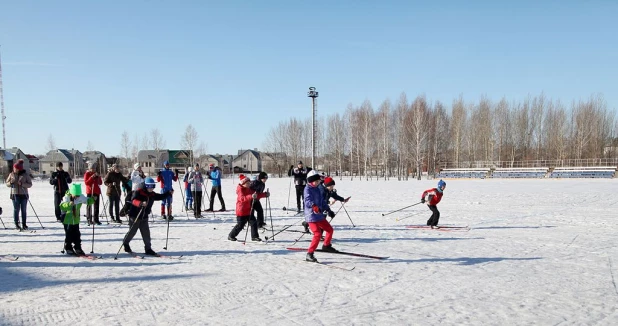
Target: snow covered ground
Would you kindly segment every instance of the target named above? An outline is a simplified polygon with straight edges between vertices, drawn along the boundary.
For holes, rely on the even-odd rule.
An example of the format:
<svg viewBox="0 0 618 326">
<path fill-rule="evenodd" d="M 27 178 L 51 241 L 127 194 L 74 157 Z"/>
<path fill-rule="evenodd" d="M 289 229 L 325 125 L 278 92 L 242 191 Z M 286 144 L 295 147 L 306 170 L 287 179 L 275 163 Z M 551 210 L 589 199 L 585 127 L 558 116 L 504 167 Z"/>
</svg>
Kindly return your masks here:
<svg viewBox="0 0 618 326">
<path fill-rule="evenodd" d="M 418 202 L 422 191 L 435 185 L 436 181 L 351 181 L 336 178 L 340 195 L 353 197 L 346 207 L 354 227 L 342 209 L 335 219 L 334 247 L 340 250 L 389 257 L 386 261 L 316 252 L 316 257 L 323 262 L 355 270 L 349 271 L 303 262 L 305 253 L 286 250 L 301 233 L 284 231 L 270 244 L 244 244 L 225 240 L 235 221 L 235 180 L 224 180 L 223 193 L 229 212 L 212 214 L 201 220 L 187 219 L 181 211 L 179 190 L 174 194 L 176 219 L 170 225 L 168 251 L 164 250 L 167 224 L 162 219 L 151 225 L 153 249 L 170 256 L 184 255 L 181 259 L 147 258 L 140 260 L 122 253 L 114 260 L 127 228 L 104 224 L 95 228 L 94 252 L 104 257 L 95 261 L 61 255 L 64 235 L 61 225 L 54 222 L 52 187 L 44 182 L 37 182 L 31 190 L 31 202 L 46 229 L 41 230 L 30 206 L 28 224 L 36 233 L 0 230 L 0 254 L 19 255 L 18 261 L 0 260 L 0 325 L 431 325 L 435 324 L 478 325 L 618 325 L 618 254 L 616 236 L 617 180 L 449 180 L 440 209 L 440 225 L 470 226 L 470 230 L 443 230 L 409 229 L 405 225 L 423 225 L 430 214 L 426 206 L 420 205 L 386 216 L 381 214 Z M 270 178 L 267 183 L 272 193 L 272 219 L 276 229 L 300 220 L 280 208 L 295 206 L 293 197 L 288 205 L 289 179 Z M 12 226 L 12 208 L 7 190 L 0 190 L 2 217 L 8 227 Z M 82 240 L 85 252 L 91 251 L 92 229 L 82 224 Z M 139 233 L 131 243 L 134 250 L 144 251 Z M 307 247 L 310 236 L 305 236 L 294 247 Z"/>
</svg>

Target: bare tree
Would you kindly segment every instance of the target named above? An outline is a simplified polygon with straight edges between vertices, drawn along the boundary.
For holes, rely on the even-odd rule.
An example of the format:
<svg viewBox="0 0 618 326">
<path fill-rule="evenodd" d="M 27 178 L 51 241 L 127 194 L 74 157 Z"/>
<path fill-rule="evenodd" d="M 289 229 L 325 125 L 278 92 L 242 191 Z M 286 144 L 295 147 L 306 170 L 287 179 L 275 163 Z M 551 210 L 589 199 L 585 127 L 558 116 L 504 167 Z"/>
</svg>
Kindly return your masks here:
<svg viewBox="0 0 618 326">
<path fill-rule="evenodd" d="M 124 131 L 121 136 L 121 142 L 120 144 L 121 148 L 121 152 L 120 154 L 121 158 L 126 160 L 127 165 L 128 165 L 130 158 L 131 143 L 129 135 L 127 131 Z"/>
<path fill-rule="evenodd" d="M 55 141 L 55 140 L 52 134 L 50 133 L 47 140 L 46 146 L 45 148 L 47 152 L 54 150 L 58 149 L 57 148 Z"/>
<path fill-rule="evenodd" d="M 198 143 L 199 136 L 195 128 L 190 124 L 186 128 L 184 133 L 181 138 L 181 146 L 182 148 L 190 151 L 191 155 L 190 161 L 192 166 L 194 163 L 194 152 Z"/>
<path fill-rule="evenodd" d="M 87 151 L 94 151 L 94 146 L 91 141 L 88 141 L 87 145 L 86 149 L 87 147 Z"/>
<path fill-rule="evenodd" d="M 146 150 L 150 150 L 152 147 L 150 135 L 147 132 L 143 134 L 141 143 L 141 147 Z"/>
<path fill-rule="evenodd" d="M 140 146 L 140 142 L 138 136 L 139 135 L 134 135 L 133 145 L 131 150 L 132 160 L 135 162 L 139 162 L 138 159 L 138 154 L 141 149 Z"/>
<path fill-rule="evenodd" d="M 166 145 L 165 141 L 161 133 L 158 128 L 156 128 L 151 131 L 151 138 L 152 136 L 150 143 L 152 146 L 154 150 L 158 150 L 163 149 Z"/>
</svg>

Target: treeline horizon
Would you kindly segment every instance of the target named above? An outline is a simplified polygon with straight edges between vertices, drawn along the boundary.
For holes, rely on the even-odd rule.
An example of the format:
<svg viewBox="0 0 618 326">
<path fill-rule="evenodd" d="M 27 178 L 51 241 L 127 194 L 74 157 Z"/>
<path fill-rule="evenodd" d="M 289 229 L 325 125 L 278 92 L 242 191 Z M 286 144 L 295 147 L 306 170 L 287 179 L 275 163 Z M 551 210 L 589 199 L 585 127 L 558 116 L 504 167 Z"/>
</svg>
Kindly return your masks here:
<svg viewBox="0 0 618 326">
<path fill-rule="evenodd" d="M 432 174 L 441 168 L 460 168 L 475 167 L 479 164 L 493 164 L 499 167 L 514 167 L 515 162 L 532 161 L 586 160 L 616 158 L 618 122 L 615 109 L 609 109 L 602 94 L 592 94 L 588 99 L 572 100 L 567 105 L 560 100 L 548 98 L 543 94 L 510 101 L 503 97 L 497 102 L 483 95 L 476 101 L 465 100 L 462 95 L 454 99 L 450 105 L 438 101 L 428 102 L 424 93 L 409 101 L 406 93 L 402 93 L 394 104 L 388 98 L 376 106 L 367 99 L 359 105 L 349 103 L 344 114 L 337 113 L 317 117 L 316 122 L 316 166 L 327 171 L 347 171 L 359 176 L 407 177 L 411 172 L 420 178 L 420 172 L 427 171 Z M 263 145 L 266 152 L 279 153 L 284 155 L 276 155 L 275 161 L 280 170 L 287 168 L 286 164 L 300 160 L 310 160 L 312 156 L 312 124 L 311 117 L 303 120 L 292 118 L 270 128 Z"/>
</svg>

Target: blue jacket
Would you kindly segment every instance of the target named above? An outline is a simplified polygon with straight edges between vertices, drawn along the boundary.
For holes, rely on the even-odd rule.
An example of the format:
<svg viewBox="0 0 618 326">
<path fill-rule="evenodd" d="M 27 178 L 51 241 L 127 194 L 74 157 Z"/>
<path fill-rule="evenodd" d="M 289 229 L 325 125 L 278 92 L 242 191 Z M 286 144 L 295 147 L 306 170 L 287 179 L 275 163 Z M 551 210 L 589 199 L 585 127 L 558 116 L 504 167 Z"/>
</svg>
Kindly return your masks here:
<svg viewBox="0 0 618 326">
<path fill-rule="evenodd" d="M 219 168 L 216 168 L 207 175 L 210 177 L 208 178 L 212 180 L 212 186 L 220 186 L 221 184 L 221 172 Z"/>
<path fill-rule="evenodd" d="M 325 219 L 325 215 L 321 212 L 329 211 L 329 206 L 322 192 L 319 187 L 314 187 L 308 184 L 304 190 L 304 206 L 305 204 L 304 212 L 305 222 L 318 222 Z M 312 207 L 316 204 L 320 209 L 320 213 L 314 213 Z"/>
<path fill-rule="evenodd" d="M 160 183 L 161 193 L 164 193 L 173 190 L 173 182 L 177 180 L 177 177 L 173 171 L 169 169 L 162 169 L 159 173 L 157 179 Z"/>
</svg>

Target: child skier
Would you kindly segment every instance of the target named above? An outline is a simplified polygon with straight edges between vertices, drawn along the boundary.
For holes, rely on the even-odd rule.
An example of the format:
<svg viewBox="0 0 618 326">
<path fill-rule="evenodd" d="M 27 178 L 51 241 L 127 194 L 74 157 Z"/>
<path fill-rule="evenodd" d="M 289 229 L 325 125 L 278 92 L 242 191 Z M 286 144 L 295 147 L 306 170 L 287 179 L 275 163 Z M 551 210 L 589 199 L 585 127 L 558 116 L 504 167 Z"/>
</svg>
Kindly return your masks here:
<svg viewBox="0 0 618 326">
<path fill-rule="evenodd" d="M 254 190 L 258 194 L 264 193 L 265 187 L 265 182 L 267 181 L 268 177 L 267 173 L 263 172 L 260 172 L 255 180 L 251 181 L 250 188 Z M 264 220 L 264 215 L 263 208 L 258 198 L 253 201 L 253 210 L 251 214 L 254 218 L 257 213 L 257 218 L 258 228 L 265 228 L 266 224 Z"/>
<path fill-rule="evenodd" d="M 63 224 L 65 232 L 65 237 L 64 248 L 67 254 L 71 254 L 80 256 L 84 256 L 85 254 L 81 247 L 81 234 L 79 229 L 80 217 L 81 216 L 80 211 L 82 204 L 92 205 L 96 200 L 92 197 L 87 197 L 82 194 L 81 184 L 71 184 L 70 189 L 67 191 L 63 201 L 60 205 L 60 209 L 64 212 L 64 217 Z"/>
<path fill-rule="evenodd" d="M 252 241 L 263 241 L 259 237 L 257 223 L 255 217 L 251 216 L 252 202 L 269 196 L 268 192 L 259 194 L 250 188 L 250 179 L 242 174 L 239 176 L 240 180 L 236 190 L 237 196 L 236 209 L 237 223 L 228 236 L 228 240 L 233 241 L 237 241 L 236 237 L 248 222 L 250 224 Z"/>
<path fill-rule="evenodd" d="M 192 193 L 190 184 L 188 182 L 188 177 L 189 175 L 192 171 L 192 167 L 188 167 L 183 179 L 185 190 L 185 197 L 186 199 L 185 204 L 185 208 L 187 212 L 193 209 L 193 193 Z"/>
<path fill-rule="evenodd" d="M 154 201 L 161 200 L 165 200 L 171 198 L 173 194 L 173 189 L 167 191 L 161 194 L 154 193 L 154 189 L 157 183 L 151 177 L 147 177 L 144 182 L 144 188 L 133 192 L 132 203 L 129 213 L 129 231 L 125 237 L 123 243 L 124 251 L 130 253 L 132 252 L 129 244 L 139 229 L 145 246 L 145 254 L 155 256 L 158 254 L 152 250 L 150 233 L 148 221 L 148 217 L 151 211 Z"/>
<path fill-rule="evenodd" d="M 437 204 L 441 201 L 446 184 L 442 179 L 438 183 L 437 188 L 432 188 L 427 190 L 422 193 L 421 203 L 427 203 L 428 207 L 433 212 L 431 216 L 426 224 L 432 228 L 438 228 L 438 224 L 440 216 L 440 213 L 437 208 Z"/>
<path fill-rule="evenodd" d="M 314 256 L 314 252 L 319 244 L 323 232 L 327 232 L 322 247 L 322 251 L 331 252 L 339 252 L 331 246 L 331 242 L 333 234 L 333 229 L 329 222 L 325 218 L 324 212 L 327 212 L 330 217 L 335 215 L 330 209 L 328 204 L 319 188 L 320 180 L 320 175 L 314 171 L 310 171 L 307 175 L 307 185 L 304 190 L 304 212 L 305 220 L 308 224 L 313 234 L 313 238 L 307 252 L 306 260 L 312 262 L 318 262 Z"/>
<path fill-rule="evenodd" d="M 323 184 L 325 188 L 325 197 L 327 202 L 329 202 L 329 199 L 332 198 L 336 201 L 339 201 L 343 203 L 347 203 L 351 197 L 344 198 L 338 195 L 335 189 L 334 190 L 335 182 L 331 177 L 326 177 L 324 180 Z"/>
</svg>

